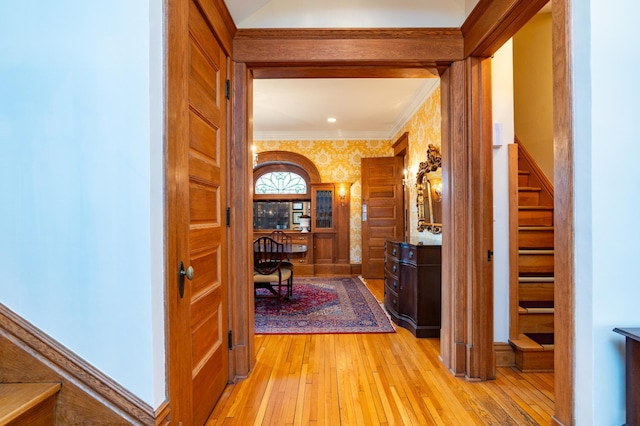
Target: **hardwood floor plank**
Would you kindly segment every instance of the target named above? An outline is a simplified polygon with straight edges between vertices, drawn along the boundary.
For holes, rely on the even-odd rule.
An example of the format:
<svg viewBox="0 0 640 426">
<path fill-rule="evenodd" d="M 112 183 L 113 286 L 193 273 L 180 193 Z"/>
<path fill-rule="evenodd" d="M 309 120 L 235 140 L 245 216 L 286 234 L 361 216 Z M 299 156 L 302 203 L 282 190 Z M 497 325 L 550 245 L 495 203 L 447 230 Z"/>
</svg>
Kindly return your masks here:
<svg viewBox="0 0 640 426">
<path fill-rule="evenodd" d="M 485 382 L 471 382 L 452 375 L 439 359 L 439 339 L 418 339 L 405 329 L 399 327 L 396 333 L 380 334 L 302 335 L 255 335 L 256 366 L 247 379 L 228 385 L 207 422 L 207 426 L 222 425 L 452 425 L 550 425 L 554 409 L 554 373 L 523 373 L 513 368 L 498 367 L 496 380 Z M 379 301 L 383 296 L 382 280 L 367 280 L 367 284 Z"/>
</svg>

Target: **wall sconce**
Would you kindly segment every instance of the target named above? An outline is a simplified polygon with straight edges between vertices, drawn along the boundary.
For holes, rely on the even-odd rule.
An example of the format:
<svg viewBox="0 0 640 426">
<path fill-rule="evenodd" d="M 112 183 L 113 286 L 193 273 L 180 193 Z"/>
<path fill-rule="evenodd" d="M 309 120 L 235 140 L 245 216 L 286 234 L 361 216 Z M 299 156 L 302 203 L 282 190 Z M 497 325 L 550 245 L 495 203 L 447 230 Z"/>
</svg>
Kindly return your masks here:
<svg viewBox="0 0 640 426">
<path fill-rule="evenodd" d="M 346 196 L 346 192 L 345 187 L 341 185 L 339 189 L 339 193 L 338 193 L 340 201 L 341 206 L 344 206 L 344 201 Z"/>
<path fill-rule="evenodd" d="M 252 145 L 251 149 L 252 151 L 252 160 L 253 168 L 254 170 L 257 166 L 258 162 L 258 158 L 257 149 L 255 145 Z"/>
<path fill-rule="evenodd" d="M 415 166 L 411 166 L 403 170 L 404 177 L 402 181 L 404 186 L 409 187 L 415 186 L 416 184 L 416 168 Z"/>
</svg>

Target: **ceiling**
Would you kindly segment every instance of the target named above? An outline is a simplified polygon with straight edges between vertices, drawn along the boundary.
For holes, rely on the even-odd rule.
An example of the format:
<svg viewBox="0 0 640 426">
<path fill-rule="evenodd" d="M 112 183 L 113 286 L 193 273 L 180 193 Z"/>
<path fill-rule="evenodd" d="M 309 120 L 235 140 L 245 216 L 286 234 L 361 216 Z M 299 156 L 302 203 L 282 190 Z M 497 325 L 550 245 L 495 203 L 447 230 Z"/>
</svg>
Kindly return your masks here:
<svg viewBox="0 0 640 426">
<path fill-rule="evenodd" d="M 255 140 L 391 139 L 439 84 L 439 78 L 419 79 L 390 79 L 316 79 L 254 80 L 254 100 L 253 123 Z M 415 28 L 460 27 L 479 0 L 247 0 L 224 0 L 238 29 L 261 28 Z M 335 123 L 327 123 L 329 117 L 337 118 Z"/>
</svg>

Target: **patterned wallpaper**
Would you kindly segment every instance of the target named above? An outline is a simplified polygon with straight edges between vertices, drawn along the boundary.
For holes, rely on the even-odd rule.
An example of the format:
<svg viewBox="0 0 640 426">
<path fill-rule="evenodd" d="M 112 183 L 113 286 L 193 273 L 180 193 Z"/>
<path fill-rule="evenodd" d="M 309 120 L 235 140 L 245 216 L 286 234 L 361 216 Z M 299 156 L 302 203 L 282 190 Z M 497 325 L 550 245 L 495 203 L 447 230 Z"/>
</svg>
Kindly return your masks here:
<svg viewBox="0 0 640 426">
<path fill-rule="evenodd" d="M 405 132 L 409 131 L 409 165 L 417 165 L 426 158 L 426 147 L 430 143 L 440 146 L 440 89 L 439 85 L 392 140 L 280 140 L 254 141 L 257 152 L 272 151 L 288 151 L 303 155 L 315 163 L 323 182 L 352 182 L 350 212 L 350 263 L 361 264 L 361 195 L 360 170 L 361 158 L 393 156 L 393 143 Z M 417 222 L 417 212 L 414 204 L 411 215 L 412 238 L 414 233 L 424 239 L 435 239 L 437 244 L 441 237 L 430 235 L 426 237 L 427 232 L 419 233 L 415 230 Z M 415 188 L 411 195 L 415 199 Z"/>
<path fill-rule="evenodd" d="M 438 85 L 433 92 L 400 131 L 396 135 L 393 140 L 397 140 L 403 133 L 408 132 L 408 142 L 409 146 L 406 167 L 413 170 L 417 170 L 420 162 L 425 161 L 426 157 L 427 148 L 429 144 L 434 144 L 441 152 L 441 132 L 440 85 Z M 417 225 L 416 189 L 413 185 L 410 189 L 411 208 L 410 213 L 410 236 L 413 241 L 422 241 L 426 244 L 441 244 L 442 240 L 442 236 L 429 233 L 428 231 L 418 232 Z M 441 169 L 437 172 L 441 177 Z"/>
</svg>

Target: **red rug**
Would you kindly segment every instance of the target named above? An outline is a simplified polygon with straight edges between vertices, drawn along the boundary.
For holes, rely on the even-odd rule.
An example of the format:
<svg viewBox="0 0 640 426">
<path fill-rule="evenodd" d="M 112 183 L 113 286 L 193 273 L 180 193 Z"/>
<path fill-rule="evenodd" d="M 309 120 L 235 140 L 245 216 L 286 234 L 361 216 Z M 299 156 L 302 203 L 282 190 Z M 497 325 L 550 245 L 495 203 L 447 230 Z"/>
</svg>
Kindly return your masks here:
<svg viewBox="0 0 640 426">
<path fill-rule="evenodd" d="M 274 298 L 255 298 L 255 334 L 322 334 L 345 333 L 393 333 L 395 330 L 381 306 L 365 285 L 359 278 L 327 277 L 295 277 L 293 287 L 293 297 L 282 299 L 279 312 Z M 265 290 L 258 290 L 260 295 L 266 295 Z"/>
</svg>

